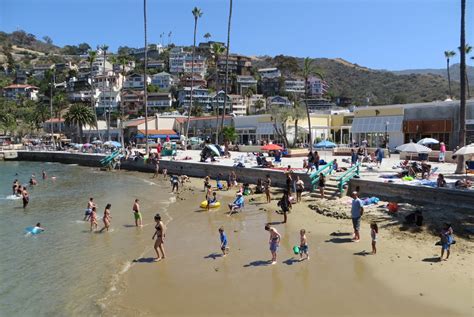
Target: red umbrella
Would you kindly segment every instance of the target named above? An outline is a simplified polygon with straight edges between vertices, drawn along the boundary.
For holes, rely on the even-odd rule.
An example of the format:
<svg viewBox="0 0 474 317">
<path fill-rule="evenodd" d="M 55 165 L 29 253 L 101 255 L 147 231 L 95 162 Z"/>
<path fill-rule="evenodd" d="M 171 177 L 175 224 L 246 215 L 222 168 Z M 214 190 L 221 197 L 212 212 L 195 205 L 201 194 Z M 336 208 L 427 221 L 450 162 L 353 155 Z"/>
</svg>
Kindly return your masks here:
<svg viewBox="0 0 474 317">
<path fill-rule="evenodd" d="M 284 149 L 280 146 L 276 144 L 268 144 L 266 145 L 261 147 L 261 150 L 266 151 L 273 151 L 280 150 L 280 151 Z"/>
</svg>

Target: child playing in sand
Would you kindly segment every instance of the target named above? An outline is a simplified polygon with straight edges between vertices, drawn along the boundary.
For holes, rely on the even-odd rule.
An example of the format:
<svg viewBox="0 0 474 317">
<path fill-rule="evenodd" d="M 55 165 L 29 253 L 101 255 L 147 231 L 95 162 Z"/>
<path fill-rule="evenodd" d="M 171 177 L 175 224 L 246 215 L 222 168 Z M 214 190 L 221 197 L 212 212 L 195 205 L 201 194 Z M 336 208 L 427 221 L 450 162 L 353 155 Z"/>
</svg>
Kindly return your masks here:
<svg viewBox="0 0 474 317">
<path fill-rule="evenodd" d="M 221 244 L 220 246 L 223 253 L 223 256 L 226 256 L 229 248 L 227 246 L 228 240 L 227 242 L 227 237 L 224 231 L 224 229 L 225 228 L 221 227 L 218 229 L 220 236 L 220 240 Z"/>
<path fill-rule="evenodd" d="M 304 260 L 303 258 L 303 254 L 307 255 L 306 256 L 306 259 L 309 260 L 309 257 L 307 239 L 305 233 L 306 233 L 305 229 L 301 229 L 300 232 L 300 261 Z"/>
<path fill-rule="evenodd" d="M 377 251 L 376 248 L 376 243 L 378 235 L 378 225 L 374 222 L 370 224 L 371 231 L 372 249 L 372 254 L 374 254 L 375 255 Z"/>
<path fill-rule="evenodd" d="M 444 256 L 444 251 L 446 251 L 446 259 L 444 259 L 444 260 L 448 260 L 448 259 L 450 255 L 450 245 L 453 244 L 454 239 L 453 236 L 453 230 L 451 225 L 446 223 L 440 235 L 441 237 L 441 242 L 442 248 L 441 253 L 440 260 L 443 260 L 443 256 Z"/>
<path fill-rule="evenodd" d="M 163 175 L 163 179 L 166 180 L 167 178 L 167 170 L 168 169 L 164 168 L 162 170 Z"/>
</svg>

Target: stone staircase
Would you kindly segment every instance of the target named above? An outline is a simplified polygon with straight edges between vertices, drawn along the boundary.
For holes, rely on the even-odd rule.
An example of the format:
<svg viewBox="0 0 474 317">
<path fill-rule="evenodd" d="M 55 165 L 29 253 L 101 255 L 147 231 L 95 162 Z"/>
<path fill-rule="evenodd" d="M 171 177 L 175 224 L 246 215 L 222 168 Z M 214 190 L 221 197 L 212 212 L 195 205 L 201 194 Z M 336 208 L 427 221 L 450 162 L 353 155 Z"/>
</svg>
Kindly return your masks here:
<svg viewBox="0 0 474 317">
<path fill-rule="evenodd" d="M 340 194 L 338 186 L 338 182 L 334 179 L 336 179 L 335 175 L 330 177 L 327 177 L 326 181 L 325 192 L 324 190 L 325 198 L 326 199 L 334 200 L 340 198 Z M 320 192 L 318 187 L 315 191 L 311 193 L 311 197 L 320 198 L 321 198 Z"/>
</svg>

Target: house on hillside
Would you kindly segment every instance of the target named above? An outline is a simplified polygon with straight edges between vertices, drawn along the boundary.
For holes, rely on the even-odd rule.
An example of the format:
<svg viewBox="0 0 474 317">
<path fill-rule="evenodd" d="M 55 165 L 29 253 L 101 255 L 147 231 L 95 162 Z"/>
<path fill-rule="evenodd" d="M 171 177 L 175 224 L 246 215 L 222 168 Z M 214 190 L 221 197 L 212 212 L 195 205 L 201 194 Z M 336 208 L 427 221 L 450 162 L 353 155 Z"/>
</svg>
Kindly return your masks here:
<svg viewBox="0 0 474 317">
<path fill-rule="evenodd" d="M 173 76 L 170 74 L 166 72 L 161 72 L 151 76 L 151 84 L 158 87 L 159 88 L 164 90 L 168 90 L 175 84 L 175 80 Z"/>
<path fill-rule="evenodd" d="M 194 74 L 192 77 L 191 74 L 186 74 L 180 77 L 180 85 L 184 87 L 189 87 L 193 86 L 194 87 L 198 86 L 203 88 L 207 87 L 207 82 L 202 76 L 198 74 Z"/>
<path fill-rule="evenodd" d="M 171 93 L 167 92 L 165 93 L 150 93 L 147 95 L 147 99 L 148 111 L 151 113 L 165 111 L 170 109 L 173 101 Z"/>
<path fill-rule="evenodd" d="M 39 89 L 38 87 L 26 84 L 13 84 L 3 88 L 3 94 L 6 99 L 17 101 L 21 99 L 21 98 L 25 98 L 30 100 L 34 100 L 34 101 L 38 100 L 38 95 Z"/>
<path fill-rule="evenodd" d="M 134 73 L 135 74 L 127 75 L 123 85 L 124 90 L 125 89 L 143 89 L 144 87 L 144 76 L 140 74 Z M 147 75 L 146 77 L 147 83 L 151 83 L 151 77 Z"/>
<path fill-rule="evenodd" d="M 206 109 L 211 109 L 211 97 L 208 89 L 197 87 L 193 87 L 193 107 L 198 105 Z M 191 87 L 182 87 L 178 92 L 178 99 L 179 107 L 186 109 L 188 109 L 190 104 L 191 91 Z"/>
<path fill-rule="evenodd" d="M 281 77 L 281 73 L 279 69 L 278 71 L 278 68 L 261 68 L 263 69 L 258 69 L 258 72 L 261 78 L 266 78 L 268 79 L 277 78 Z"/>
<path fill-rule="evenodd" d="M 284 89 L 283 89 L 286 93 L 295 94 L 300 94 L 300 95 L 305 93 L 305 82 L 303 79 L 291 78 L 286 78 L 284 82 Z"/>
<path fill-rule="evenodd" d="M 257 91 L 257 81 L 253 76 L 247 75 L 238 75 L 236 81 L 236 92 L 241 95 L 245 95 L 246 91 L 250 88 L 252 89 L 255 94 Z"/>
<path fill-rule="evenodd" d="M 143 110 L 144 100 L 144 95 L 143 90 L 135 90 L 127 89 L 129 90 L 124 90 L 122 91 L 121 102 L 121 107 L 123 107 L 125 113 L 128 114 L 138 114 L 140 110 L 141 111 Z"/>
<path fill-rule="evenodd" d="M 267 97 L 267 101 L 266 103 L 268 108 L 271 108 L 276 106 L 281 107 L 292 107 L 293 105 L 293 103 L 287 98 L 289 97 L 277 96 Z"/>
<path fill-rule="evenodd" d="M 147 68 L 149 69 L 153 69 L 164 70 L 166 66 L 164 61 L 162 60 L 149 60 L 147 64 Z"/>
</svg>

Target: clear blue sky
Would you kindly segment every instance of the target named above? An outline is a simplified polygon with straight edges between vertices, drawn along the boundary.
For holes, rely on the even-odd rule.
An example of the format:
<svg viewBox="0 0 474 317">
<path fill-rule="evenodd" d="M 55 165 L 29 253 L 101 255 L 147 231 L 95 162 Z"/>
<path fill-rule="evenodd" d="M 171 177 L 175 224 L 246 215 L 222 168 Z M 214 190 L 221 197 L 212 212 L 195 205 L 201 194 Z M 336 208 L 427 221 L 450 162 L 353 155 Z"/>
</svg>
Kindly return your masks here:
<svg viewBox="0 0 474 317">
<path fill-rule="evenodd" d="M 354 63 L 373 68 L 394 70 L 412 68 L 441 68 L 445 66 L 443 51 L 459 47 L 460 0 L 234 0 L 231 42 L 231 51 L 251 55 L 285 55 L 335 58 L 340 57 Z M 88 42 L 93 48 L 98 44 L 107 44 L 114 50 L 119 46 L 143 47 L 143 0 L 0 0 L 0 30 L 10 32 L 20 28 L 39 37 L 49 35 L 58 46 Z M 204 13 L 198 24 L 198 39 L 203 40 L 202 35 L 208 32 L 212 34 L 212 40 L 225 41 L 227 28 L 228 0 L 148 0 L 149 42 L 159 42 L 159 33 L 172 31 L 172 42 L 181 45 L 191 45 L 193 34 L 193 19 L 191 11 L 194 6 L 200 7 Z M 467 0 L 466 30 L 468 43 L 474 44 L 474 0 Z"/>
</svg>

